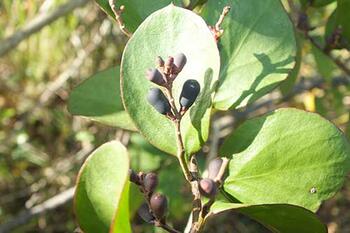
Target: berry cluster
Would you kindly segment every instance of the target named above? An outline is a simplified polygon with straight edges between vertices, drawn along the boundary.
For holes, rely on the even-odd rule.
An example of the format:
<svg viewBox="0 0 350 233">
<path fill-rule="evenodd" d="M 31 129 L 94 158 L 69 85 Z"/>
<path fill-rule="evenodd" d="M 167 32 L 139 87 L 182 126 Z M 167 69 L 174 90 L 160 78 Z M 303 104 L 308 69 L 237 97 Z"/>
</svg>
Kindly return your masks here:
<svg viewBox="0 0 350 233">
<path fill-rule="evenodd" d="M 158 85 L 161 88 L 151 88 L 148 93 L 147 98 L 148 102 L 160 113 L 167 116 L 171 120 L 178 119 L 192 106 L 196 99 L 200 91 L 200 85 L 196 80 L 190 79 L 185 82 L 182 89 L 179 100 L 180 106 L 180 111 L 178 111 L 173 103 L 172 90 L 172 85 L 177 76 L 183 69 L 187 61 L 186 56 L 182 53 L 173 56 L 175 57 L 169 57 L 165 62 L 161 57 L 157 57 L 157 68 L 147 69 L 146 76 L 148 80 Z"/>
<path fill-rule="evenodd" d="M 139 186 L 140 190 L 144 195 L 146 202 L 139 208 L 138 213 L 141 218 L 148 223 L 152 223 L 156 225 L 166 224 L 166 217 L 168 206 L 168 202 L 166 197 L 162 194 L 154 192 L 158 184 L 158 178 L 156 174 L 152 172 L 145 174 L 141 172 L 137 174 L 135 171 L 130 170 L 130 181 L 134 183 Z"/>
</svg>

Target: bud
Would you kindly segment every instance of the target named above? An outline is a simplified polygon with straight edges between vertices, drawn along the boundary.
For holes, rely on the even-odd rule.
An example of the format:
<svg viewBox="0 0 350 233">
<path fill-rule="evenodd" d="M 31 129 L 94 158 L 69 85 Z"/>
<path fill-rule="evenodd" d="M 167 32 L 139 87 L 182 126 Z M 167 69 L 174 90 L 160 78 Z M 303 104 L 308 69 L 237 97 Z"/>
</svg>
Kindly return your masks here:
<svg viewBox="0 0 350 233">
<path fill-rule="evenodd" d="M 164 79 L 162 74 L 158 69 L 152 68 L 154 69 L 148 69 L 146 73 L 146 76 L 148 80 L 158 85 L 163 86 L 165 83 L 165 79 Z"/>
<path fill-rule="evenodd" d="M 140 178 L 136 172 L 131 169 L 129 169 L 129 177 L 130 181 L 138 185 L 142 184 L 141 183 Z"/>
<path fill-rule="evenodd" d="M 167 74 L 171 74 L 172 72 L 173 67 L 174 59 L 173 57 L 169 56 L 165 63 L 164 70 L 165 73 Z"/>
<path fill-rule="evenodd" d="M 216 195 L 217 191 L 217 188 L 215 182 L 212 180 L 207 178 L 203 178 L 205 179 L 200 180 L 199 185 L 199 190 L 201 194 L 202 195 L 208 198 L 212 198 Z"/>
<path fill-rule="evenodd" d="M 156 63 L 158 67 L 164 67 L 164 61 L 159 55 L 156 60 Z"/>
<path fill-rule="evenodd" d="M 167 199 L 164 195 L 157 193 L 155 194 L 153 194 L 150 200 L 150 206 L 154 215 L 157 219 L 163 219 L 165 216 L 167 211 L 168 205 Z"/>
<path fill-rule="evenodd" d="M 145 204 L 144 202 L 138 210 L 138 214 L 145 222 L 150 223 L 154 220 L 154 216 L 152 215 L 148 206 L 146 203 Z"/>
<path fill-rule="evenodd" d="M 146 191 L 146 192 L 150 193 L 154 192 L 154 191 L 158 184 L 158 178 L 156 174 L 154 173 L 147 173 L 144 178 L 143 183 L 144 187 Z"/>
<path fill-rule="evenodd" d="M 166 113 L 171 113 L 171 109 L 170 104 L 168 100 L 163 93 L 159 88 L 151 88 L 148 93 L 147 99 L 150 104 L 160 113 L 164 115 L 168 114 Z"/>
<path fill-rule="evenodd" d="M 181 107 L 185 109 L 189 109 L 192 106 L 196 99 L 200 91 L 200 85 L 196 80 L 190 79 L 184 83 L 182 91 L 180 95 L 180 99 L 179 99 Z"/>
<path fill-rule="evenodd" d="M 186 56 L 182 53 L 175 55 L 174 58 L 174 65 L 175 65 L 177 69 L 177 73 L 181 72 L 187 61 L 187 60 Z"/>
<path fill-rule="evenodd" d="M 219 172 L 223 162 L 224 161 L 220 158 L 216 158 L 214 159 L 209 162 L 208 169 L 208 177 L 211 179 L 215 179 L 218 173 Z"/>
</svg>

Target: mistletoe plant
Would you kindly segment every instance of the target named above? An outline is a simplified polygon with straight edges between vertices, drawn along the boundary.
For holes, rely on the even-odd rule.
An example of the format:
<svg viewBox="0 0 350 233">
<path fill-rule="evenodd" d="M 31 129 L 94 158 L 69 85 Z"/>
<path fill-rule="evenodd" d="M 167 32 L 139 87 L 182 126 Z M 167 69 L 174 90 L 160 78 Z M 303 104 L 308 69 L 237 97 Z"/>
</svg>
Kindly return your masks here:
<svg viewBox="0 0 350 233">
<path fill-rule="evenodd" d="M 211 118 L 218 110 L 223 112 L 244 107 L 271 91 L 285 80 L 295 65 L 296 45 L 293 25 L 279 0 L 227 0 L 189 1 L 151 0 L 147 1 L 125 0 L 121 1 L 96 0 L 101 7 L 119 23 L 121 30 L 130 38 L 124 50 L 120 67 L 112 67 L 93 76 L 72 91 L 68 107 L 72 114 L 81 115 L 111 126 L 138 132 L 155 147 L 177 158 L 184 177 L 193 196 L 192 211 L 188 212 L 189 219 L 185 232 L 202 232 L 208 219 L 223 211 L 232 210 L 242 213 L 261 223 L 273 232 L 292 233 L 317 233 L 328 232 L 314 213 L 324 200 L 331 198 L 340 188 L 350 168 L 350 146 L 341 132 L 333 124 L 316 114 L 290 108 L 283 108 L 244 122 L 222 144 L 216 158 L 212 159 L 206 167 L 200 167 L 196 154 L 208 140 Z M 136 207 L 139 216 L 145 221 L 168 232 L 182 232 L 170 223 L 169 213 L 172 200 L 158 190 L 162 182 L 170 182 L 153 172 L 131 169 L 127 148 L 119 141 L 111 141 L 96 149 L 85 162 L 78 175 L 74 206 L 80 228 L 87 233 L 119 232 L 126 233 L 131 232 L 130 221 L 135 211 L 135 191 L 143 196 L 143 204 L 139 203 Z M 175 185 L 171 192 L 179 193 Z M 170 176 L 178 177 L 176 173 Z"/>
</svg>

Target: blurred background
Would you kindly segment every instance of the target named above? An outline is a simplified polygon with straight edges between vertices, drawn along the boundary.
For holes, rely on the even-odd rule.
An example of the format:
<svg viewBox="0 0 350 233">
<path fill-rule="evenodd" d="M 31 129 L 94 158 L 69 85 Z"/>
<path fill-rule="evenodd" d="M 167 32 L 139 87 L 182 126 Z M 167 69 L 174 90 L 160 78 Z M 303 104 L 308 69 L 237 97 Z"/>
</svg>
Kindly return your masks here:
<svg viewBox="0 0 350 233">
<path fill-rule="evenodd" d="M 132 167 L 136 170 L 160 172 L 160 189 L 169 196 L 172 222 L 179 230 L 186 225 L 188 213 L 191 207 L 188 187 L 184 185 L 182 175 L 175 159 L 159 151 L 150 145 L 138 134 L 110 127 L 81 118 L 70 115 L 67 110 L 67 102 L 71 89 L 91 75 L 120 63 L 121 54 L 128 39 L 120 32 L 118 25 L 101 10 L 93 1 L 83 0 L 1 0 L 0 5 L 0 232 L 78 232 L 72 207 L 72 195 L 76 176 L 86 156 L 94 149 L 105 142 L 116 138 L 128 145 L 132 158 Z M 242 121 L 283 106 L 290 106 L 318 113 L 333 122 L 350 138 L 350 53 L 346 48 L 331 51 L 333 59 L 318 48 L 300 33 L 297 33 L 300 47 L 299 65 L 281 87 L 249 107 L 227 113 L 214 112 L 211 137 L 207 144 L 199 154 L 200 160 L 205 164 L 205 155 L 214 153 L 209 146 L 217 145 Z M 350 232 L 350 176 L 342 189 L 335 197 L 324 203 L 318 213 L 323 222 L 327 224 L 330 233 L 343 233 Z M 220 215 L 208 224 L 205 232 L 268 232 L 262 226 L 236 213 L 228 212 Z M 321 42 L 325 40 L 328 19 L 336 7 L 336 2 L 320 8 L 308 8 L 307 12 L 312 30 L 312 36 Z M 301 7 L 294 1 L 284 1 L 285 5 L 296 25 L 301 23 L 300 14 L 295 11 Z M 162 232 L 150 226 L 146 226 L 136 215 L 133 219 L 134 232 Z M 134 214 L 142 200 L 135 195 L 132 208 Z"/>
</svg>

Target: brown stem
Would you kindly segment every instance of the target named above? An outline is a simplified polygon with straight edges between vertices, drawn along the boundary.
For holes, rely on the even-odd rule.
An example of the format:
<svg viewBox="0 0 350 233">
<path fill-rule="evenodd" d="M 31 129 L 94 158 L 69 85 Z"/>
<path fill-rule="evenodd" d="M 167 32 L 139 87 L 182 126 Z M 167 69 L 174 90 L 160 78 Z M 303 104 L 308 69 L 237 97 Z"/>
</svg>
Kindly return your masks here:
<svg viewBox="0 0 350 233">
<path fill-rule="evenodd" d="M 109 0 L 109 4 L 115 16 L 115 18 L 119 25 L 120 29 L 127 37 L 131 37 L 132 35 L 132 33 L 127 30 L 125 26 L 124 22 L 121 16 L 125 8 L 123 4 L 121 7 L 120 5 L 119 10 L 116 5 L 116 0 Z"/>
<path fill-rule="evenodd" d="M 177 109 L 175 103 L 174 98 L 172 94 L 171 86 L 169 86 L 165 88 L 171 108 L 175 117 L 174 123 L 175 125 L 175 130 L 177 145 L 177 157 L 179 161 L 181 167 L 187 181 L 191 182 L 193 179 L 189 170 L 188 167 L 185 156 L 185 150 L 181 133 L 181 120 L 182 116 L 181 115 Z"/>
</svg>

